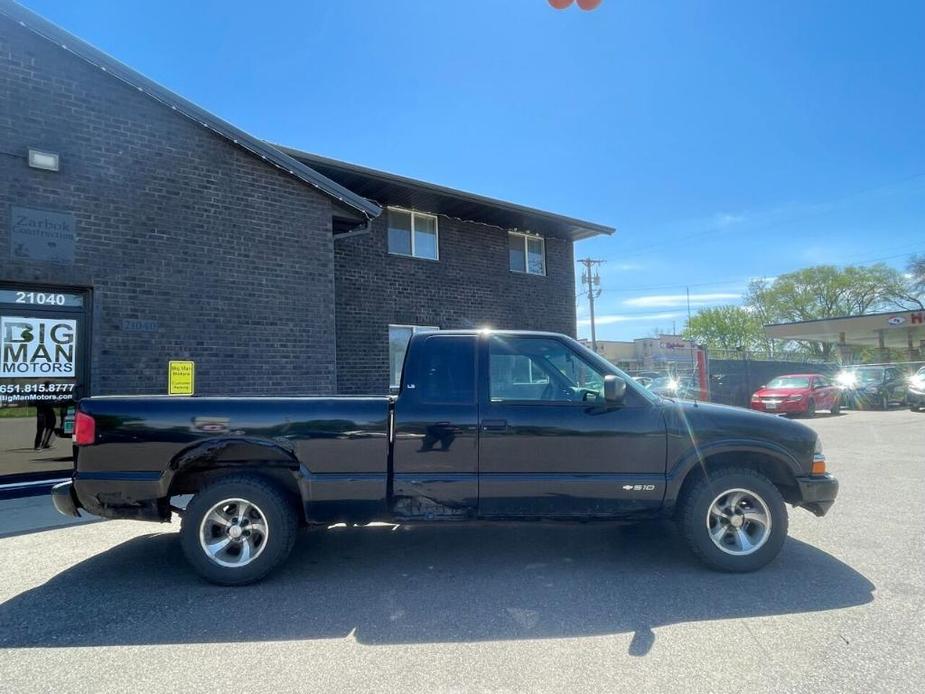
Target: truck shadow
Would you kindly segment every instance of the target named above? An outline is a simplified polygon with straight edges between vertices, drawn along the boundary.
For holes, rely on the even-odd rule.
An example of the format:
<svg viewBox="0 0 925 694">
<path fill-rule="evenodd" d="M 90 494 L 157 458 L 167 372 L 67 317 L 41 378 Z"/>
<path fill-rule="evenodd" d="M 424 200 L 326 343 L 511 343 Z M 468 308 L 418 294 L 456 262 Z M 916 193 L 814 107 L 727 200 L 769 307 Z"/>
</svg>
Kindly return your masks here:
<svg viewBox="0 0 925 694">
<path fill-rule="evenodd" d="M 671 524 L 655 523 L 636 526 L 589 525 L 582 527 L 552 526 L 349 528 L 307 533 L 301 537 L 289 562 L 264 582 L 244 588 L 222 588 L 203 583 L 184 563 L 176 533 L 140 536 L 77 564 L 44 584 L 0 604 L 0 647 L 94 646 L 333 638 L 354 638 L 363 644 L 379 644 L 549 638 L 634 633 L 629 653 L 644 656 L 653 644 L 657 627 L 684 622 L 792 614 L 843 608 L 871 602 L 874 585 L 858 572 L 826 553 L 791 538 L 778 559 L 759 573 L 744 575 L 717 574 L 700 566 L 691 556 Z"/>
</svg>

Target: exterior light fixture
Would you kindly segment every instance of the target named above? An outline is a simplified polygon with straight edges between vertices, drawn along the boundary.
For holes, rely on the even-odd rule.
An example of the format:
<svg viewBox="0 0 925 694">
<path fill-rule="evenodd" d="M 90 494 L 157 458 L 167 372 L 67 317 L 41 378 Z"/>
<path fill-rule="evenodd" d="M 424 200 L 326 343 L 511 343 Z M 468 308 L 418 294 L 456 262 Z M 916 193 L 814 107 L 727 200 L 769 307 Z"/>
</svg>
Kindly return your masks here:
<svg viewBox="0 0 925 694">
<path fill-rule="evenodd" d="M 58 154 L 45 152 L 29 148 L 28 153 L 28 165 L 33 168 L 50 171 L 59 171 L 59 166 L 60 162 Z"/>
</svg>

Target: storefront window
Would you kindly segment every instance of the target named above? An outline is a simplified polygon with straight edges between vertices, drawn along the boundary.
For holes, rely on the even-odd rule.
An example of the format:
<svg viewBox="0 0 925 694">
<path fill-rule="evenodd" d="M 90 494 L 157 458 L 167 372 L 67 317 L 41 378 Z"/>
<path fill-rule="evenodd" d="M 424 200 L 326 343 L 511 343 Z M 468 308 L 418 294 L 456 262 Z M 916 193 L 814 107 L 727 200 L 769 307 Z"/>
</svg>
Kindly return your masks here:
<svg viewBox="0 0 925 694">
<path fill-rule="evenodd" d="M 0 486 L 69 475 L 73 466 L 72 438 L 76 398 L 83 396 L 86 376 L 87 340 L 86 297 L 83 293 L 46 288 L 0 287 Z"/>
</svg>

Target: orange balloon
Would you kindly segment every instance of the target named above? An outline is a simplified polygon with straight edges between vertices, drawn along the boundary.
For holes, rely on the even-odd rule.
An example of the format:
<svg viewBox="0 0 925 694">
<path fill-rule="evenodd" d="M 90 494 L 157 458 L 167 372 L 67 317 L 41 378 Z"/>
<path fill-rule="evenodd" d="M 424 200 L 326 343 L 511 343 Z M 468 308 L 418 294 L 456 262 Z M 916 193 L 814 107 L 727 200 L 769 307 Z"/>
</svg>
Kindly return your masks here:
<svg viewBox="0 0 925 694">
<path fill-rule="evenodd" d="M 560 10 L 564 9 L 568 7 L 572 4 L 573 0 L 548 0 L 548 3 L 554 8 Z"/>
<path fill-rule="evenodd" d="M 581 9 L 586 11 L 590 11 L 595 9 L 601 4 L 602 0 L 577 0 L 578 5 Z"/>
</svg>

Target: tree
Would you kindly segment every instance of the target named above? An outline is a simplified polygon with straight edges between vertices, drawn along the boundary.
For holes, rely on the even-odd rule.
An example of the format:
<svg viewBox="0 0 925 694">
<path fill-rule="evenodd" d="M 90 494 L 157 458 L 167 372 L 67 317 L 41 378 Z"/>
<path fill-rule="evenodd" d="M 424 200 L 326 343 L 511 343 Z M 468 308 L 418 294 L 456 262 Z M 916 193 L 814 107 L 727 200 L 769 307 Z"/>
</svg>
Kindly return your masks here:
<svg viewBox="0 0 925 694">
<path fill-rule="evenodd" d="M 907 284 L 909 292 L 909 301 L 917 304 L 917 308 L 921 309 L 925 307 L 923 303 L 923 298 L 925 298 L 925 255 L 916 255 L 910 257 L 907 264 Z"/>
<path fill-rule="evenodd" d="M 735 350 L 742 348 L 748 350 L 769 350 L 771 341 L 765 336 L 761 320 L 753 311 L 740 306 L 728 305 L 702 309 L 688 321 L 683 332 L 684 338 L 712 349 Z"/>
<path fill-rule="evenodd" d="M 850 266 L 843 268 L 827 265 L 812 267 L 785 274 L 771 280 L 756 280 L 750 283 L 744 303 L 763 324 L 825 319 L 891 310 L 898 307 L 909 308 L 916 302 L 910 291 L 908 282 L 899 271 L 884 264 L 869 266 Z M 807 341 L 802 343 L 813 355 L 829 359 L 834 345 Z"/>
</svg>

